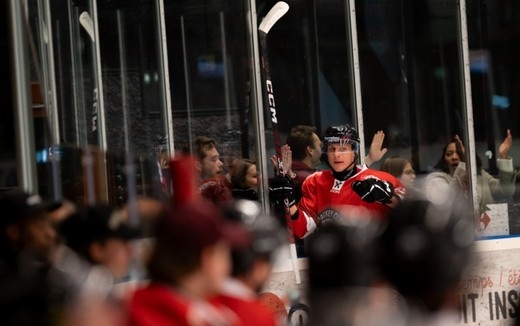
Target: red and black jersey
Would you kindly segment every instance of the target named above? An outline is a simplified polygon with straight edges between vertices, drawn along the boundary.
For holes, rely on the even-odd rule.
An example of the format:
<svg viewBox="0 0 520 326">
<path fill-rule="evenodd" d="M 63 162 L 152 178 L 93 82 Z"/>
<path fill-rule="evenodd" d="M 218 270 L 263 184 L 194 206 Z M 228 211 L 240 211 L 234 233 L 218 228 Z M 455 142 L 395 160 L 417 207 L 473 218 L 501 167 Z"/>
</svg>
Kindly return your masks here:
<svg viewBox="0 0 520 326">
<path fill-rule="evenodd" d="M 313 232 L 323 219 L 330 218 L 336 218 L 342 212 L 350 208 L 355 209 L 355 213 L 359 215 L 369 216 L 370 218 L 381 219 L 388 213 L 391 207 L 385 204 L 374 202 L 372 203 L 364 201 L 352 188 L 352 183 L 358 180 L 363 180 L 369 178 L 374 178 L 384 180 L 392 184 L 396 195 L 402 198 L 405 193 L 405 188 L 399 180 L 386 172 L 370 169 L 365 166 L 357 166 L 357 172 L 353 176 L 344 181 L 336 179 L 330 170 L 319 171 L 314 173 L 305 180 L 302 186 L 302 197 L 298 205 L 298 218 L 292 222 L 294 232 L 294 236 L 302 238 Z"/>
<path fill-rule="evenodd" d="M 225 177 L 218 176 L 204 180 L 200 183 L 199 188 L 200 194 L 205 198 L 211 201 L 216 204 L 231 202 L 233 198 L 232 192 L 230 186 L 226 181 L 227 180 Z"/>
</svg>

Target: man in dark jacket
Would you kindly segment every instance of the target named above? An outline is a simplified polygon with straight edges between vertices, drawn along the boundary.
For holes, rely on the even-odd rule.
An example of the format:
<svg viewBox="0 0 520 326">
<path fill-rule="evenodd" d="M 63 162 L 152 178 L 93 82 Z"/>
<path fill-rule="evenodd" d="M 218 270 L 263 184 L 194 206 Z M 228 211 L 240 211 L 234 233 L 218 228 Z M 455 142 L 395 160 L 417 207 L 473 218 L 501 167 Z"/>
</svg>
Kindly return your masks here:
<svg viewBox="0 0 520 326">
<path fill-rule="evenodd" d="M 11 190 L 0 194 L 0 207 L 2 214 L 0 221 L 0 314 L 2 318 L 2 325 L 48 325 L 56 323 L 64 303 L 66 285 L 64 279 L 60 277 L 59 272 L 53 268 L 51 263 L 56 243 L 56 232 L 49 212 L 58 208 L 60 204 L 55 202 L 45 201 L 39 196 L 18 190 Z"/>
</svg>

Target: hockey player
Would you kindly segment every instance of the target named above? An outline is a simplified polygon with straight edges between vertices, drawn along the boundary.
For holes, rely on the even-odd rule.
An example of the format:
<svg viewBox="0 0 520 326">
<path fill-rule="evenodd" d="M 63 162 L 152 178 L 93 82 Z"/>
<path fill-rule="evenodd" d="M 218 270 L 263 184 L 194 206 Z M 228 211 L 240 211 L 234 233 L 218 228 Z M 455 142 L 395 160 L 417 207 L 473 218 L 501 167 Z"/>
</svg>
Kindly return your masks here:
<svg viewBox="0 0 520 326">
<path fill-rule="evenodd" d="M 327 128 L 323 138 L 323 160 L 331 169 L 316 172 L 307 178 L 302 185 L 302 197 L 298 204 L 292 199 L 291 183 L 287 183 L 281 178 L 271 185 L 272 196 L 288 197 L 287 203 L 291 215 L 293 231 L 295 236 L 301 238 L 305 237 L 314 231 L 327 218 L 337 219 L 341 216 L 362 217 L 372 218 L 377 220 L 383 218 L 400 200 L 404 195 L 405 189 L 398 179 L 385 172 L 368 168 L 364 165 L 356 165 L 356 160 L 359 154 L 359 139 L 357 131 L 349 125 L 334 125 Z"/>
</svg>

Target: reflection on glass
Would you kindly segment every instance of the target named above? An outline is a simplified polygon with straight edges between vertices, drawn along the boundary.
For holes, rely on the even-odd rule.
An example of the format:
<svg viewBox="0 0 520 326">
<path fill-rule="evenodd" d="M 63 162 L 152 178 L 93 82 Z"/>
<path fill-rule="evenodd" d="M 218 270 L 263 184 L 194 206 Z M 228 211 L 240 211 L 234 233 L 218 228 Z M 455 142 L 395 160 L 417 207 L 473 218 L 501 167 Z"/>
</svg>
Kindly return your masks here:
<svg viewBox="0 0 520 326">
<path fill-rule="evenodd" d="M 104 105 L 108 170 L 106 177 L 107 198 L 118 203 L 129 196 L 152 193 L 159 189 L 168 194 L 164 178 L 167 173 L 166 158 L 175 150 L 189 148 L 196 136 L 204 135 L 215 139 L 225 168 L 237 157 L 250 158 L 256 161 L 255 137 L 266 137 L 268 156 L 275 152 L 270 119 L 265 119 L 265 135 L 252 128 L 251 77 L 250 28 L 245 4 L 220 1 L 202 5 L 192 1 L 169 1 L 165 3 L 164 12 L 166 44 L 161 44 L 157 1 L 123 2 L 99 2 L 94 10 L 92 1 L 51 1 L 50 38 L 55 49 L 56 104 L 59 110 L 59 145 L 83 151 L 91 145 L 100 146 L 98 106 Z M 445 156 L 445 147 L 457 134 L 464 148 L 468 145 L 459 35 L 458 31 L 459 15 L 456 1 L 438 1 L 356 0 L 355 6 L 364 132 L 364 139 L 370 140 L 379 129 L 384 131 L 388 156 L 402 157 L 411 163 L 410 171 L 416 171 L 418 185 L 429 174 L 443 170 L 437 163 Z M 479 221 L 484 236 L 506 235 L 520 233 L 517 185 L 515 167 L 520 159 L 517 137 L 520 133 L 517 87 L 518 63 L 516 16 L 510 15 L 505 1 L 485 2 L 467 1 L 470 72 L 476 155 L 461 154 L 459 159 L 481 161 L 478 173 L 482 180 L 504 180 L 505 172 L 516 190 L 481 202 Z M 291 127 L 301 124 L 316 126 L 319 136 L 328 125 L 357 122 L 352 107 L 348 36 L 349 16 L 344 3 L 318 0 L 313 7 L 301 2 L 292 2 L 290 10 L 270 32 L 267 42 L 271 74 L 276 96 L 280 136 L 283 143 Z M 174 135 L 168 135 L 164 113 L 172 109 Z M 493 232 L 493 223 L 486 220 L 494 221 L 503 216 L 507 231 Z M 258 19 L 262 18 L 274 2 L 258 2 Z M 42 165 L 47 158 L 44 154 L 48 144 L 39 144 L 37 157 Z M 511 142 L 507 151 L 500 151 L 507 137 L 511 132 Z M 167 70 L 162 57 L 161 45 L 167 48 Z M 165 103 L 165 89 L 171 93 L 171 108 Z M 100 46 L 100 67 L 96 66 L 96 46 Z M 126 171 L 124 182 L 118 179 L 116 171 Z M 37 21 L 31 21 L 32 28 L 41 28 Z M 38 32 L 39 42 L 44 41 L 45 34 Z M 510 159 L 506 168 L 501 161 Z M 372 166 L 379 169 L 380 161 Z"/>
<path fill-rule="evenodd" d="M 245 11 L 241 4 L 218 3 L 213 6 L 202 6 L 189 1 L 165 2 L 165 16 L 173 116 L 175 150 L 191 149 L 196 136 L 206 136 L 216 140 L 218 149 L 227 164 L 235 157 L 248 157 L 254 155 L 252 136 L 248 131 L 253 132 L 249 123 L 251 119 L 248 84 L 249 78 L 247 48 Z"/>
<path fill-rule="evenodd" d="M 418 174 L 415 183 L 424 196 L 434 201 L 444 198 L 451 188 L 455 188 L 457 182 L 448 166 L 454 169 L 459 162 L 465 159 L 464 152 L 457 156 L 457 162 L 444 161 L 446 147 L 457 134 L 463 139 L 468 134 L 467 130 L 462 70 L 459 33 L 458 29 L 459 15 L 457 1 L 405 1 L 405 5 L 400 1 L 358 0 L 356 4 L 356 15 L 358 34 L 365 139 L 370 139 L 379 130 L 383 129 L 385 133 L 385 143 L 388 148 L 388 156 L 403 158 L 411 163 L 411 168 Z M 469 202 L 469 181 L 466 177 L 466 186 L 461 190 Z"/>
<path fill-rule="evenodd" d="M 520 211 L 518 207 L 519 195 L 516 169 L 520 158 L 519 143 L 518 143 L 520 112 L 517 99 L 518 77 L 520 73 L 518 59 L 519 50 L 514 45 L 519 41 L 520 19 L 511 13 L 518 9 L 517 2 L 497 1 L 486 3 L 471 0 L 467 2 L 470 67 L 472 84 L 472 97 L 474 116 L 476 155 L 481 165 L 479 176 L 484 180 L 481 185 L 483 196 L 491 192 L 492 200 L 486 205 L 481 205 L 479 219 L 483 237 L 503 236 L 520 234 Z"/>
</svg>

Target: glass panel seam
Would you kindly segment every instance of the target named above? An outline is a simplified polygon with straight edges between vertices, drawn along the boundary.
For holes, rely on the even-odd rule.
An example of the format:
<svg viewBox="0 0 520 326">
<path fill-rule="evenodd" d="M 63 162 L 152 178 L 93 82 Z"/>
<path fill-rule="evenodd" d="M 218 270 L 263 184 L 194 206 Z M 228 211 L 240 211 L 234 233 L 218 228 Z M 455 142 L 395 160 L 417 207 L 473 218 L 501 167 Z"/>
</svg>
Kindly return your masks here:
<svg viewBox="0 0 520 326">
<path fill-rule="evenodd" d="M 265 210 L 269 212 L 269 204 L 265 195 L 268 189 L 268 180 L 267 159 L 265 135 L 264 117 L 262 88 L 260 64 L 258 37 L 258 30 L 256 4 L 256 0 L 250 0 L 246 2 L 250 7 L 245 9 L 249 12 L 247 24 L 249 32 L 249 36 L 248 40 L 252 63 L 251 80 L 251 93 L 254 98 L 251 102 L 256 104 L 252 106 L 252 114 L 257 133 L 256 138 L 257 159 L 258 165 L 261 175 L 261 186 L 263 191 L 259 191 L 259 198 Z"/>
<path fill-rule="evenodd" d="M 13 94 L 13 107 L 15 119 L 16 146 L 17 160 L 17 178 L 19 186 L 24 190 L 32 193 L 36 193 L 38 189 L 38 184 L 36 172 L 36 165 L 34 137 L 32 122 L 32 107 L 30 103 L 30 95 L 27 85 L 29 85 L 29 72 L 26 67 L 29 67 L 28 52 L 26 41 L 28 38 L 28 24 L 24 24 L 27 12 L 23 10 L 25 1 L 11 0 L 8 5 L 12 35 L 10 40 L 11 56 L 14 77 Z"/>
<path fill-rule="evenodd" d="M 50 83 L 45 88 L 44 98 L 47 112 L 50 114 L 50 135 L 54 138 L 50 141 L 54 144 L 59 143 L 60 138 L 60 134 L 58 118 L 58 106 L 56 85 L 53 42 L 52 25 L 49 0 L 44 1 L 44 12 L 47 24 L 42 28 L 46 28 L 46 32 L 48 36 L 47 53 L 48 58 L 46 63 L 48 66 L 46 70 L 48 74 L 48 78 L 44 78 Z M 47 93 L 47 88 L 50 92 L 50 94 Z"/>
<path fill-rule="evenodd" d="M 359 50 L 357 36 L 355 0 L 350 0 L 345 2 L 345 11 L 347 19 L 346 26 L 347 43 L 349 47 L 349 54 L 348 63 L 350 71 L 350 82 L 351 104 L 353 108 L 355 108 L 354 123 L 357 127 L 360 140 L 359 158 L 365 157 L 365 151 L 364 128 L 362 106 L 360 74 L 359 54 Z"/>
<path fill-rule="evenodd" d="M 466 117 L 466 134 L 469 164 L 468 168 L 471 181 L 470 196 L 474 209 L 476 209 L 475 205 L 478 203 L 477 195 L 477 177 L 476 154 L 474 131 L 474 121 L 472 105 L 472 99 L 470 75 L 469 46 L 467 29 L 466 8 L 466 0 L 460 0 L 458 16 L 459 20 L 459 49 L 461 64 L 461 76 L 463 77 L 461 81 L 462 85 L 461 86 L 463 93 L 463 99 L 462 103 L 464 112 Z"/>
<path fill-rule="evenodd" d="M 156 15 L 159 21 L 159 33 L 160 37 L 159 46 L 159 53 L 162 55 L 159 61 L 163 80 L 162 88 L 163 110 L 163 116 L 165 120 L 165 129 L 167 136 L 168 147 L 170 151 L 170 154 L 174 153 L 174 138 L 173 125 L 172 108 L 170 90 L 167 44 L 167 40 L 165 22 L 165 17 L 164 4 L 163 0 L 157 0 L 157 9 L 158 11 Z"/>
</svg>

